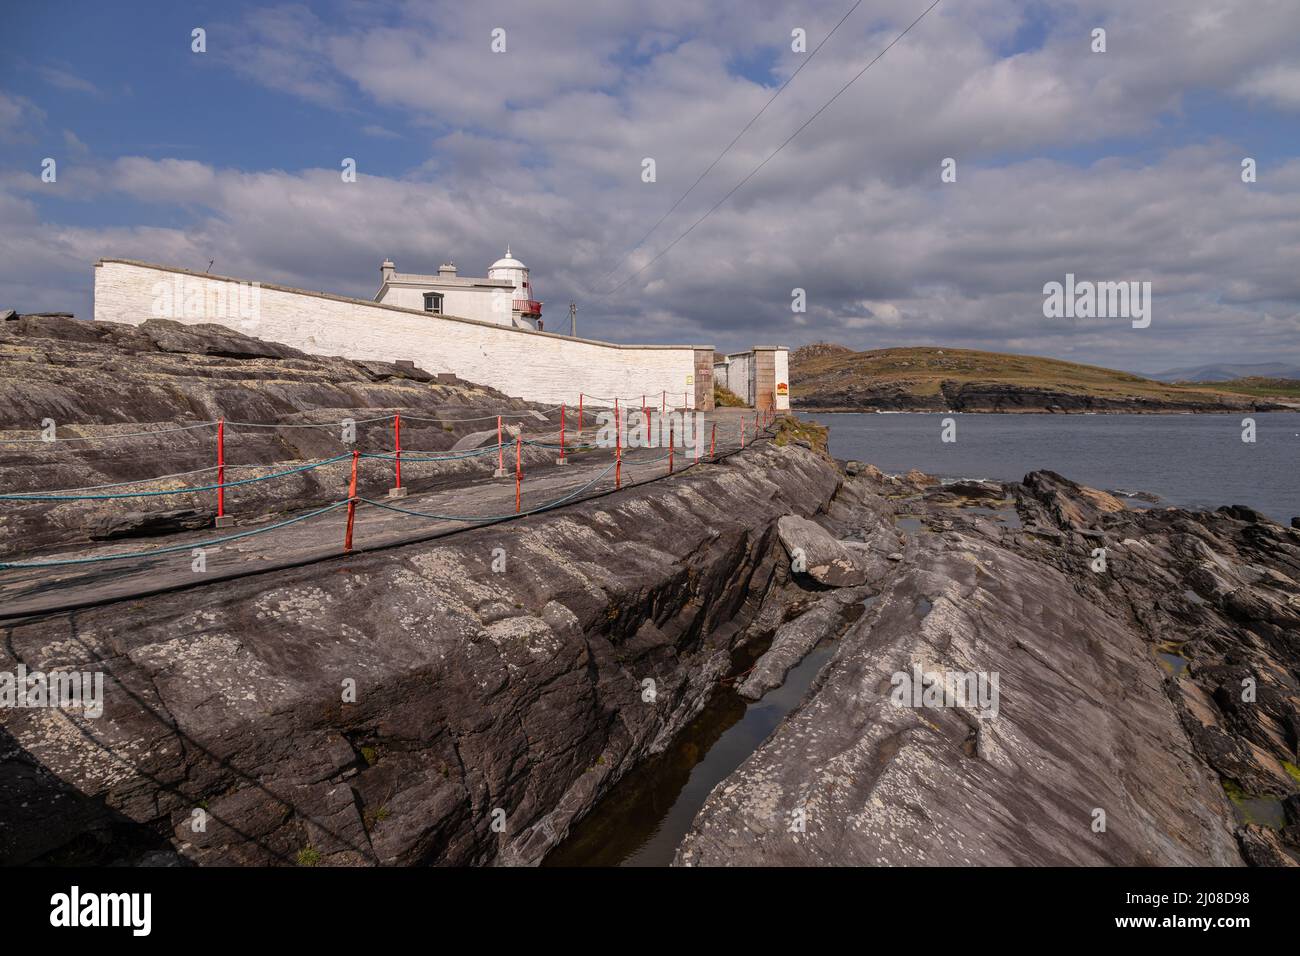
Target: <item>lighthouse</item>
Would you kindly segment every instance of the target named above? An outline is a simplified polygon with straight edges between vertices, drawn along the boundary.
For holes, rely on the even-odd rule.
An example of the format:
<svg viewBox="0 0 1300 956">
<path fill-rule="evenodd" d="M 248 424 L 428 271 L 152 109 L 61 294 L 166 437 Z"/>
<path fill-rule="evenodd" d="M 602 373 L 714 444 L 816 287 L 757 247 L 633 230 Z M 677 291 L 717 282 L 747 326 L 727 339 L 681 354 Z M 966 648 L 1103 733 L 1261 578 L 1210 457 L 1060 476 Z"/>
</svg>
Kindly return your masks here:
<svg viewBox="0 0 1300 956">
<path fill-rule="evenodd" d="M 439 266 L 436 274 L 416 274 L 398 273 L 392 259 L 385 259 L 380 266 L 381 286 L 375 297 L 375 302 L 438 315 L 453 316 L 529 330 L 542 330 L 542 302 L 535 299 L 528 267 L 512 256 L 508 245 L 505 255 L 489 267 L 487 278 L 460 275 L 454 262 L 445 262 Z"/>
<path fill-rule="evenodd" d="M 515 325 L 543 330 L 542 311 L 542 302 L 535 299 L 529 276 L 529 269 L 524 263 L 513 257 L 508 244 L 504 257 L 493 263 L 488 270 L 488 279 L 499 282 L 511 282 L 514 287 L 512 306 L 512 315 Z"/>
</svg>

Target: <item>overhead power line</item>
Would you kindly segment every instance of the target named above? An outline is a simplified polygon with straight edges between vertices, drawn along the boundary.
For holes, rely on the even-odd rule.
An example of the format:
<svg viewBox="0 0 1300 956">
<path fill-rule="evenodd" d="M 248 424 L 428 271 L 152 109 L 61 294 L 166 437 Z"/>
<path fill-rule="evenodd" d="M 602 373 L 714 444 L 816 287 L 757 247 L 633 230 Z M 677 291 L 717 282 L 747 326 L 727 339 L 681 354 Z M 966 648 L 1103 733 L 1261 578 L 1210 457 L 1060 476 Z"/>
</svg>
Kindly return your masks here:
<svg viewBox="0 0 1300 956">
<path fill-rule="evenodd" d="M 708 218 L 791 142 L 794 138 L 814 121 L 939 4 L 943 0 L 935 0 L 928 7 L 800 126 L 706 212 L 675 238 L 649 261 L 607 292 L 598 294 L 598 298 L 606 298 L 617 292 L 660 259 L 677 244 Z"/>
<path fill-rule="evenodd" d="M 706 177 L 790 84 L 804 67 L 814 58 L 822 47 L 857 8 L 863 0 L 857 0 L 827 34 L 803 60 L 786 81 L 782 83 L 762 107 L 735 136 L 686 191 L 682 193 L 653 226 L 631 247 L 625 252 L 621 259 L 597 281 L 601 284 L 619 269 L 631 254 L 640 248 Z"/>
</svg>

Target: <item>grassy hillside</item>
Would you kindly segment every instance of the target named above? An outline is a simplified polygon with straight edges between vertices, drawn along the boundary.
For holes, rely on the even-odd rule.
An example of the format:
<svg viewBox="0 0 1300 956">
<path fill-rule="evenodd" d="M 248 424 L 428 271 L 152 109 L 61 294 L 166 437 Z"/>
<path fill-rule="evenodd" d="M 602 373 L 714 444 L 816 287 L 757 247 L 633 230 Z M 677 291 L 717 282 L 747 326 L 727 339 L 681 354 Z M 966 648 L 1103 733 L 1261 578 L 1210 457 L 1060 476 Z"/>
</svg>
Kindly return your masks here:
<svg viewBox="0 0 1300 956">
<path fill-rule="evenodd" d="M 813 408 L 855 408 L 884 410 L 1051 411 L 1188 411 L 1231 410 L 1273 407 L 1264 397 L 1284 393 L 1228 389 L 1222 384 L 1167 384 L 1122 371 L 1040 357 L 946 348 L 916 347 L 851 352 L 819 344 L 796 350 L 791 357 L 791 382 L 795 405 Z"/>
<path fill-rule="evenodd" d="M 1203 382 L 1177 383 L 1179 387 L 1198 388 L 1208 388 L 1240 394 L 1266 398 L 1274 398 L 1284 401 L 1300 401 L 1300 380 L 1284 378 L 1247 377 L 1221 382 Z"/>
</svg>

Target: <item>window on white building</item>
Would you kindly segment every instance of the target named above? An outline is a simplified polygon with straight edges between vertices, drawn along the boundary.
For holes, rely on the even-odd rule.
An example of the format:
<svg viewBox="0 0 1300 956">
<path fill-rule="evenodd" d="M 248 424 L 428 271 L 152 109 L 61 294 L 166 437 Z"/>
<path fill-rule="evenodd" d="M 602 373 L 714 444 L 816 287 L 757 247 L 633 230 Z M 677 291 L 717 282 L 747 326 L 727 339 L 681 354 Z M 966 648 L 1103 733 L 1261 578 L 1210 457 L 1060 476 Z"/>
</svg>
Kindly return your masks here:
<svg viewBox="0 0 1300 956">
<path fill-rule="evenodd" d="M 443 308 L 443 295 L 439 293 L 430 292 L 424 294 L 423 298 L 424 304 L 424 311 L 436 314 L 442 314 Z"/>
</svg>

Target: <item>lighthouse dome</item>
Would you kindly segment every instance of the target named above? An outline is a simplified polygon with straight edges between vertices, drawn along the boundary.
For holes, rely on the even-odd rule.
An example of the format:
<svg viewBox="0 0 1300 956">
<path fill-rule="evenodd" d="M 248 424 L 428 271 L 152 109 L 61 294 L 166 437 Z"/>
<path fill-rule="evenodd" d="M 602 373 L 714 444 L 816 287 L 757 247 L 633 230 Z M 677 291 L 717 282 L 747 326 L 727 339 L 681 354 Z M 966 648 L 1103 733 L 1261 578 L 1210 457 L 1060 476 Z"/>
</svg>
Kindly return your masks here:
<svg viewBox="0 0 1300 956">
<path fill-rule="evenodd" d="M 512 256 L 508 245 L 504 258 L 499 259 L 490 266 L 489 276 L 492 270 L 503 269 L 511 269 L 526 270 L 527 268 L 522 262 Z"/>
</svg>

